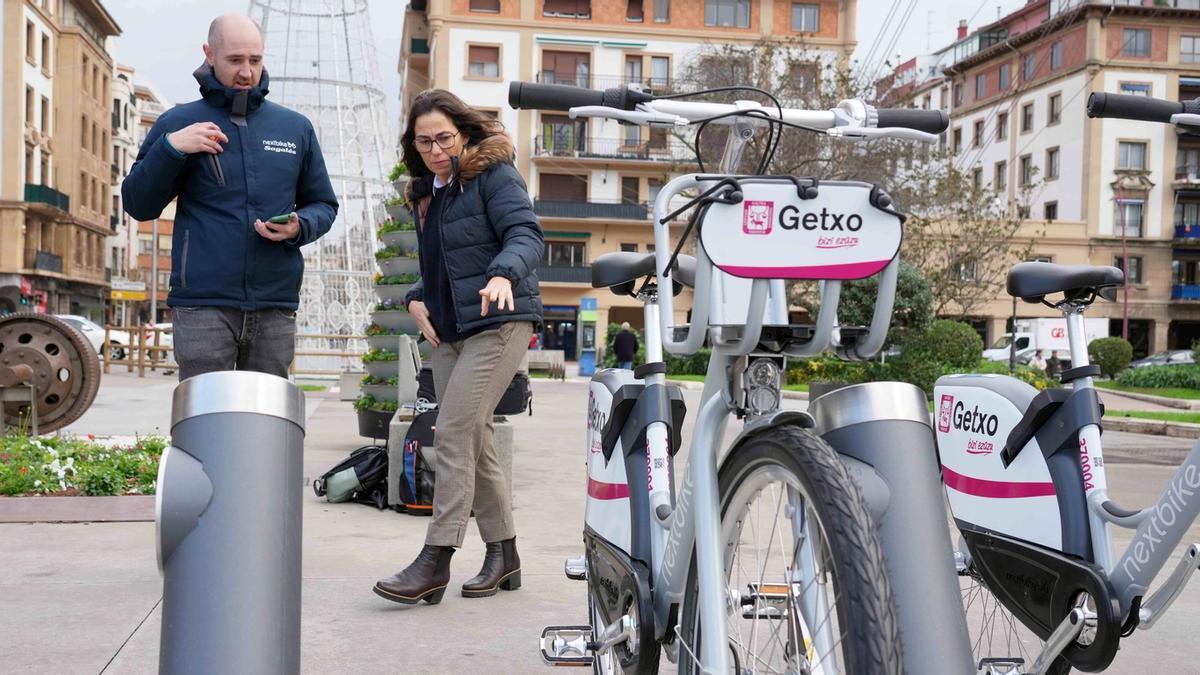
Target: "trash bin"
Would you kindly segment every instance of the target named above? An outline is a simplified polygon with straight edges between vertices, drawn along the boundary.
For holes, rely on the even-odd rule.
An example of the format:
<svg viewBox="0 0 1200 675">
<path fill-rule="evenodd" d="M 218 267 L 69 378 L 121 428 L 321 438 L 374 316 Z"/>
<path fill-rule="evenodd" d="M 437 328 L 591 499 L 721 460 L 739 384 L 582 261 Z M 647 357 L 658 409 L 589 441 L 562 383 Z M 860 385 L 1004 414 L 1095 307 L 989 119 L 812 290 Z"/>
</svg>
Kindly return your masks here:
<svg viewBox="0 0 1200 675">
<path fill-rule="evenodd" d="M 300 651 L 302 480 L 304 428 L 304 397 L 301 390 L 286 379 L 245 370 L 207 373 L 185 380 L 175 388 L 172 412 L 172 443 L 160 460 L 156 507 L 156 527 L 159 567 L 164 579 L 159 673 L 298 673 Z"/>
</svg>

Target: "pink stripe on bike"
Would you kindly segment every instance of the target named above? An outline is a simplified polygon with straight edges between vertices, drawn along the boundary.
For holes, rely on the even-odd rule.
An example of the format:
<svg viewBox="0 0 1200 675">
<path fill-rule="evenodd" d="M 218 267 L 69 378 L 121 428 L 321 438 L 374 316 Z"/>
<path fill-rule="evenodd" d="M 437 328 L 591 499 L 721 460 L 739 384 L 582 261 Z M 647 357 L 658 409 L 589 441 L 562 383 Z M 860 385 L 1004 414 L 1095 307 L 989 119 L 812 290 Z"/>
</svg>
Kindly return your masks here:
<svg viewBox="0 0 1200 675">
<path fill-rule="evenodd" d="M 828 265 L 806 266 L 745 266 L 716 264 L 718 268 L 725 272 L 739 277 L 750 278 L 811 279 L 860 279 L 877 273 L 889 264 L 891 260 Z"/>
<path fill-rule="evenodd" d="M 587 488 L 589 497 L 601 500 L 611 500 L 629 498 L 628 484 L 616 484 L 597 481 L 589 477 Z"/>
<path fill-rule="evenodd" d="M 1052 496 L 1056 494 L 1053 483 L 1030 483 L 995 481 L 975 478 L 965 476 L 943 466 L 942 471 L 946 486 L 959 492 L 975 496 L 990 498 L 1022 498 L 1048 496 Z"/>
</svg>

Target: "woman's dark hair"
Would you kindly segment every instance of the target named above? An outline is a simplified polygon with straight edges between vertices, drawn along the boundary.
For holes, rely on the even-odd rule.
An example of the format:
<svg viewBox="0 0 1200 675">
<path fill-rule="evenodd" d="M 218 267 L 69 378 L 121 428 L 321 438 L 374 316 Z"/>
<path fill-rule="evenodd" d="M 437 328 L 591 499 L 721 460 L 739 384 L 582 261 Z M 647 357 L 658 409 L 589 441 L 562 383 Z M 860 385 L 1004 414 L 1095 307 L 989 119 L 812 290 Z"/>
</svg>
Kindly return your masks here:
<svg viewBox="0 0 1200 675">
<path fill-rule="evenodd" d="M 474 144 L 490 136 L 504 133 L 503 127 L 497 120 L 486 114 L 469 106 L 453 93 L 442 89 L 428 89 L 418 94 L 414 99 L 408 115 L 407 126 L 401 138 L 402 158 L 410 176 L 416 178 L 431 174 L 415 146 L 415 122 L 421 116 L 434 111 L 438 111 L 446 115 L 464 137 L 464 147 Z"/>
</svg>

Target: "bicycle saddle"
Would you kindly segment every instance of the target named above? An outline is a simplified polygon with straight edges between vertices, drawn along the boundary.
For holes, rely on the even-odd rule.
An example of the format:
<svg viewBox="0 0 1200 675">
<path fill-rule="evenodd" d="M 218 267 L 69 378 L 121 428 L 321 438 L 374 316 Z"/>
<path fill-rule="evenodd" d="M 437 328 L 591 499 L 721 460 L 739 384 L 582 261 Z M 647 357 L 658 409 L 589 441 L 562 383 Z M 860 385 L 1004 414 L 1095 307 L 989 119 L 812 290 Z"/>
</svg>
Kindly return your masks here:
<svg viewBox="0 0 1200 675">
<path fill-rule="evenodd" d="M 1012 267 L 1007 276 L 1007 291 L 1011 296 L 1019 297 L 1026 302 L 1039 303 L 1045 295 L 1062 292 L 1072 295 L 1093 290 L 1097 291 L 1121 285 L 1124 280 L 1123 272 L 1118 268 L 1106 266 L 1066 265 L 1041 262 L 1023 262 Z"/>
<path fill-rule="evenodd" d="M 633 285 L 638 279 L 655 274 L 655 253 L 611 252 L 598 257 L 592 264 L 592 286 L 596 288 L 609 288 L 618 295 L 633 293 Z M 671 275 L 674 285 L 673 294 L 678 295 L 683 286 L 694 287 L 696 270 L 696 259 L 692 256 L 680 254 L 677 259 L 675 269 Z"/>
</svg>

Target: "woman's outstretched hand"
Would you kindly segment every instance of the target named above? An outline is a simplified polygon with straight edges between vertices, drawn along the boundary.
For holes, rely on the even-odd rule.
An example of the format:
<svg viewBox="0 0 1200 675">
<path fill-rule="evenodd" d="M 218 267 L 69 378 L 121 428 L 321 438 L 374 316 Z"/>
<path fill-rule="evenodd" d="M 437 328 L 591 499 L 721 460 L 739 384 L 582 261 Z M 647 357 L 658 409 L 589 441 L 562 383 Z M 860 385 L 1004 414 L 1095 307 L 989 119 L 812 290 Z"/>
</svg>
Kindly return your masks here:
<svg viewBox="0 0 1200 675">
<path fill-rule="evenodd" d="M 490 303 L 497 303 L 498 309 L 511 311 L 515 309 L 511 283 L 506 277 L 492 277 L 484 288 L 479 291 L 481 298 L 481 316 L 487 316 Z"/>
</svg>

